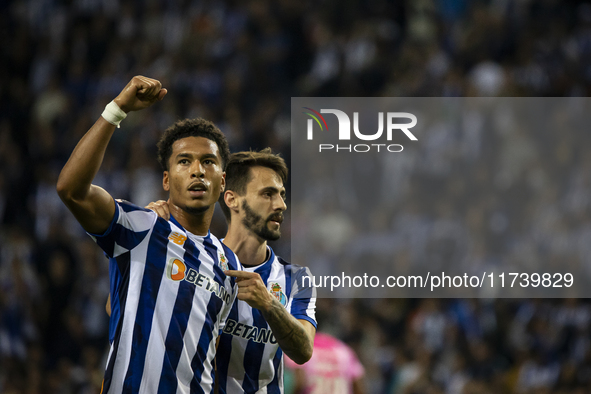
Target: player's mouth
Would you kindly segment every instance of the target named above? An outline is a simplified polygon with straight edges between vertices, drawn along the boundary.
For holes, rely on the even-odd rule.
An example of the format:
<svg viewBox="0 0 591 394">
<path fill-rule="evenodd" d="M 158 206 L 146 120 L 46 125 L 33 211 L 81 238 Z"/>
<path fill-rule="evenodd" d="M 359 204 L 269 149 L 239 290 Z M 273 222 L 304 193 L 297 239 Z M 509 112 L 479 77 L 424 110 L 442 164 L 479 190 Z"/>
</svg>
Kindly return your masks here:
<svg viewBox="0 0 591 394">
<path fill-rule="evenodd" d="M 199 181 L 200 182 L 195 182 L 190 185 L 188 189 L 189 192 L 192 197 L 200 197 L 204 195 L 208 188 L 207 187 L 204 183 Z"/>
<path fill-rule="evenodd" d="M 272 215 L 268 218 L 268 222 L 269 222 L 277 227 L 281 227 L 280 226 L 283 221 L 283 215 L 281 214 Z"/>
</svg>

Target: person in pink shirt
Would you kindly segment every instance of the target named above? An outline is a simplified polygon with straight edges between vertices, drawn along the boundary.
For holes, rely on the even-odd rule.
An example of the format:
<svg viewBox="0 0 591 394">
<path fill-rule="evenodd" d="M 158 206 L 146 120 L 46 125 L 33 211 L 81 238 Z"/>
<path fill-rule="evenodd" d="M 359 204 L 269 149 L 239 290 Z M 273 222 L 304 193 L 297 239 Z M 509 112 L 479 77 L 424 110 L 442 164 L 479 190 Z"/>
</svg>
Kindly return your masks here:
<svg viewBox="0 0 591 394">
<path fill-rule="evenodd" d="M 364 368 L 351 348 L 341 341 L 325 333 L 320 332 L 315 335 L 313 356 L 308 362 L 302 365 L 298 365 L 287 357 L 285 357 L 286 366 L 295 372 L 295 384 L 294 393 L 299 394 L 365 394 L 363 384 Z"/>
</svg>

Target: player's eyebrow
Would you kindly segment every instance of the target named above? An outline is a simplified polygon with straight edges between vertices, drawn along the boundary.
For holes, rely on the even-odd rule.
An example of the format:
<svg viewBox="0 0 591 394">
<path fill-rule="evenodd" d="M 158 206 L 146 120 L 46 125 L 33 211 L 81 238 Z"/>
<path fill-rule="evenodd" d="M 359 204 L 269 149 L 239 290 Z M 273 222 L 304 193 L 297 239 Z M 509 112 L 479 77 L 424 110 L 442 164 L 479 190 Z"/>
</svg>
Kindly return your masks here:
<svg viewBox="0 0 591 394">
<path fill-rule="evenodd" d="M 217 155 L 211 153 L 207 153 L 200 156 L 201 160 L 208 159 L 215 159 L 217 161 L 219 160 Z"/>
<path fill-rule="evenodd" d="M 193 155 L 189 153 L 180 153 L 175 156 L 176 159 L 183 158 L 193 158 Z"/>
<path fill-rule="evenodd" d="M 261 192 L 271 192 L 278 193 L 283 197 L 284 197 L 286 193 L 285 188 L 282 188 L 280 189 L 276 187 L 272 186 L 269 186 L 262 189 Z"/>
<path fill-rule="evenodd" d="M 214 159 L 217 161 L 219 160 L 217 156 L 217 155 L 210 153 L 204 153 L 206 154 L 199 155 L 200 160 L 209 159 Z M 177 160 L 181 158 L 187 158 L 192 159 L 196 156 L 195 155 L 190 153 L 184 152 L 182 152 L 178 154 L 177 153 L 176 158 Z"/>
</svg>

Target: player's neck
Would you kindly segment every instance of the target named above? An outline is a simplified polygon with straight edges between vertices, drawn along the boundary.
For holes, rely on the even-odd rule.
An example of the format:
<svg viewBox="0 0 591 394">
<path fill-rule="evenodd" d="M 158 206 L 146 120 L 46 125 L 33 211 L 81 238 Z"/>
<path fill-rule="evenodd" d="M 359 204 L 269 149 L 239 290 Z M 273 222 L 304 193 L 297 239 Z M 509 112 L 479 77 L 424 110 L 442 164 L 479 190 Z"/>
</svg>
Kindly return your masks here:
<svg viewBox="0 0 591 394">
<path fill-rule="evenodd" d="M 223 242 L 227 246 L 237 255 L 240 261 L 243 266 L 257 266 L 263 264 L 267 259 L 267 242 L 250 231 L 243 226 L 240 225 L 234 226 L 230 224 L 226 235 Z"/>
<path fill-rule="evenodd" d="M 205 236 L 208 234 L 214 211 L 214 206 L 212 206 L 205 211 L 197 213 L 189 212 L 169 201 L 169 206 L 171 217 L 172 215 L 184 229 L 198 236 Z"/>
</svg>

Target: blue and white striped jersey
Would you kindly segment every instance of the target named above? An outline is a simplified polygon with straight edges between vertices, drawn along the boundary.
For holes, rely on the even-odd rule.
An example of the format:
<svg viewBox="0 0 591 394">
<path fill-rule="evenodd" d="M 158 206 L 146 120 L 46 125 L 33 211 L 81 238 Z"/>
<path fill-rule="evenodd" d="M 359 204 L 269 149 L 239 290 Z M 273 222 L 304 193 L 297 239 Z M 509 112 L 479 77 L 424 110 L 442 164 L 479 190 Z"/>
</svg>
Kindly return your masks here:
<svg viewBox="0 0 591 394">
<path fill-rule="evenodd" d="M 189 233 L 173 218 L 166 222 L 153 212 L 126 202 L 117 202 L 115 215 L 110 227 L 104 234 L 91 236 L 110 258 L 111 317 L 110 324 L 110 339 L 111 345 L 104 377 L 102 393 L 211 393 L 213 389 L 213 361 L 215 354 L 216 339 L 223 328 L 237 292 L 234 279 L 223 274 L 223 269 L 241 269 L 235 255 L 226 249 L 214 235 L 200 236 Z"/>
<path fill-rule="evenodd" d="M 233 306 L 220 339 L 216 357 L 220 394 L 251 393 L 283 393 L 283 353 L 260 311 L 252 308 L 244 301 L 236 300 Z M 244 267 L 245 271 L 258 272 L 267 287 L 295 318 L 307 320 L 316 327 L 315 313 L 316 289 L 302 286 L 302 277 L 311 276 L 308 268 L 289 264 L 274 254 L 273 250 L 269 247 L 269 258 L 264 264 L 254 267 Z"/>
</svg>

